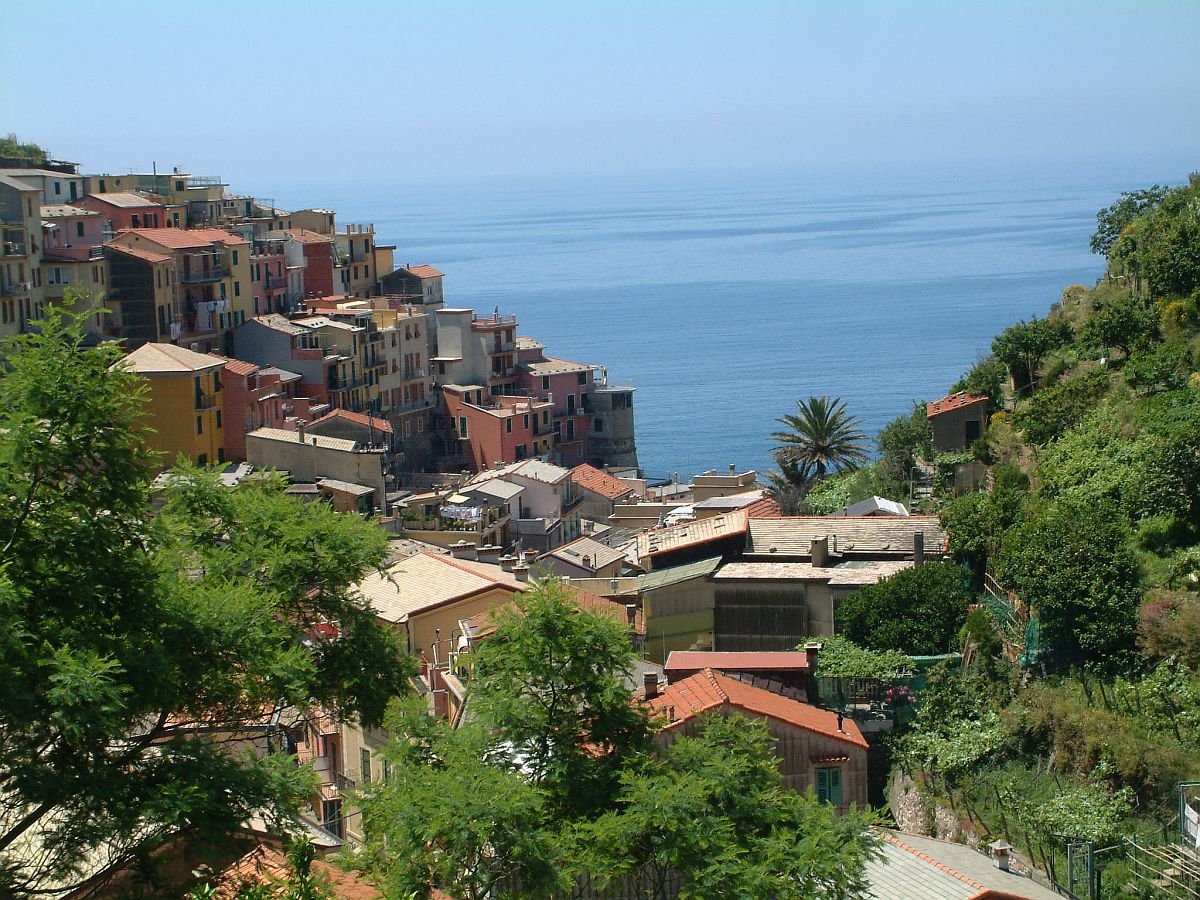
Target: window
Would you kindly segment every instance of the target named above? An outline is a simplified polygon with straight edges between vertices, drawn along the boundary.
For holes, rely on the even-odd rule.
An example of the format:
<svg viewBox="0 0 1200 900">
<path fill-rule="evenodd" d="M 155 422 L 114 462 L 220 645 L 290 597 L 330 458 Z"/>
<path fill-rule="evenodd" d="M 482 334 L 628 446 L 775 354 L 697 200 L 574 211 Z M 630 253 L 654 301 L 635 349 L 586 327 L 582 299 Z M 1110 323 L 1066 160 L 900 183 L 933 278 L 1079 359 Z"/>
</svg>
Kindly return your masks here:
<svg viewBox="0 0 1200 900">
<path fill-rule="evenodd" d="M 982 424 L 979 420 L 970 420 L 965 423 L 965 437 L 967 443 L 972 443 L 980 439 Z"/>
<path fill-rule="evenodd" d="M 203 434 L 203 416 L 196 416 L 196 432 L 198 436 Z"/>
<path fill-rule="evenodd" d="M 530 424 L 529 420 L 529 416 L 527 414 L 523 416 L 523 428 L 527 430 L 529 428 Z"/>
<path fill-rule="evenodd" d="M 603 421 L 600 419 L 594 419 L 593 430 L 598 433 L 603 432 Z"/>
<path fill-rule="evenodd" d="M 388 759 L 387 761 L 386 757 L 381 760 L 381 775 L 382 779 L 385 784 L 388 782 L 390 773 Z"/>
<path fill-rule="evenodd" d="M 181 192 L 185 190 L 184 182 L 181 180 L 177 180 L 175 183 L 175 192 Z"/>
<path fill-rule="evenodd" d="M 61 182 L 55 180 L 54 185 L 54 195 L 61 195 Z"/>
<path fill-rule="evenodd" d="M 106 193 L 106 184 L 105 179 L 99 179 L 99 193 Z"/>
<path fill-rule="evenodd" d="M 240 282 L 236 281 L 233 283 L 234 291 L 234 297 L 240 297 Z"/>
<path fill-rule="evenodd" d="M 197 464 L 199 466 L 206 466 L 208 463 L 208 459 L 207 454 L 202 454 L 198 455 Z"/>
<path fill-rule="evenodd" d="M 369 748 L 360 748 L 360 779 L 362 783 L 371 782 L 371 753 Z"/>
<path fill-rule="evenodd" d="M 541 381 L 541 386 L 543 390 L 549 390 L 550 386 L 550 376 L 542 376 Z"/>
<path fill-rule="evenodd" d="M 84 237 L 84 223 L 81 221 L 76 223 L 76 237 Z"/>
<path fill-rule="evenodd" d="M 579 372 L 577 376 L 577 383 L 580 385 L 585 385 L 587 382 L 587 372 Z"/>
<path fill-rule="evenodd" d="M 512 433 L 512 417 L 508 417 L 505 422 L 506 428 L 506 433 Z"/>
<path fill-rule="evenodd" d="M 222 428 L 222 410 L 216 410 L 215 421 L 216 428 Z"/>
<path fill-rule="evenodd" d="M 232 263 L 235 267 L 239 262 L 239 251 L 236 249 L 232 249 Z"/>
<path fill-rule="evenodd" d="M 223 447 L 219 447 L 217 451 L 217 457 L 219 463 L 225 463 L 225 451 Z"/>
<path fill-rule="evenodd" d="M 822 767 L 815 770 L 817 795 L 819 800 L 837 806 L 842 805 L 842 771 L 840 767 Z"/>
<path fill-rule="evenodd" d="M 162 269 L 156 269 L 156 278 L 157 288 L 160 289 L 162 288 Z"/>
<path fill-rule="evenodd" d="M 468 439 L 468 421 L 466 417 L 459 417 L 459 433 L 461 439 Z"/>
</svg>

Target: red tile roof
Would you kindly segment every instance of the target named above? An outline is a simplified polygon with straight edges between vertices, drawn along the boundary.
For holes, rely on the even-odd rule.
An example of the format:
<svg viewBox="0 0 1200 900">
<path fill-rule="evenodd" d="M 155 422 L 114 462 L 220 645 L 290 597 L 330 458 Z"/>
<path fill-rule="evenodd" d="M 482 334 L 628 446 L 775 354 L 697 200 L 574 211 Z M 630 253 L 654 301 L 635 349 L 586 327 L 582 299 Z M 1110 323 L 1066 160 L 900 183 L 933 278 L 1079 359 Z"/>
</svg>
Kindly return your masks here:
<svg viewBox="0 0 1200 900">
<path fill-rule="evenodd" d="M 927 417 L 930 418 L 954 410 L 962 408 L 978 403 L 987 402 L 988 398 L 984 396 L 969 395 L 966 391 L 960 391 L 927 404 Z"/>
<path fill-rule="evenodd" d="M 676 651 L 670 653 L 665 667 L 666 671 L 711 669 L 744 672 L 768 670 L 773 671 L 807 670 L 807 654 L 799 651 Z"/>
<path fill-rule="evenodd" d="M 302 243 L 330 243 L 334 242 L 334 238 L 330 235 L 323 234 L 302 228 L 297 228 L 281 232 Z"/>
<path fill-rule="evenodd" d="M 707 668 L 695 675 L 666 686 L 659 695 L 649 700 L 648 704 L 654 712 L 673 716 L 663 728 L 673 728 L 700 714 L 727 706 L 749 713 L 767 717 L 865 749 L 868 745 L 857 725 L 849 718 L 843 718 L 842 731 L 838 730 L 838 714 L 738 681 Z"/>
<path fill-rule="evenodd" d="M 245 376 L 251 375 L 259 371 L 260 367 L 255 364 L 227 357 L 213 351 L 209 351 L 209 355 L 218 358 L 225 362 L 225 371 L 238 375 Z"/>
<path fill-rule="evenodd" d="M 119 244 L 111 243 L 104 246 L 110 249 L 150 262 L 157 263 L 168 262 L 172 260 L 171 256 L 151 251 L 136 247 L 129 247 Z"/>
<path fill-rule="evenodd" d="M 117 235 L 133 234 L 164 247 L 172 249 L 187 249 L 207 246 L 218 242 L 228 244 L 248 244 L 245 239 L 237 235 L 221 229 L 140 228 L 139 228 L 137 229 L 121 229 Z"/>
<path fill-rule="evenodd" d="M 587 464 L 582 464 L 572 469 L 573 480 L 576 486 L 605 497 L 611 500 L 617 500 L 625 497 L 635 491 L 630 485 L 624 483 L 602 470 Z"/>
<path fill-rule="evenodd" d="M 445 274 L 430 265 L 418 265 L 416 266 L 406 266 L 405 270 L 414 275 L 420 278 L 425 278 L 440 277 Z"/>
<path fill-rule="evenodd" d="M 758 519 L 771 518 L 782 518 L 782 513 L 778 501 L 770 497 L 765 497 L 744 508 L 748 518 Z"/>
<path fill-rule="evenodd" d="M 387 420 L 343 409 L 336 409 L 311 423 L 309 427 L 311 427 L 333 418 L 340 418 L 360 425 L 364 427 L 372 427 L 381 432 L 391 434 L 393 430 L 392 426 Z"/>
</svg>

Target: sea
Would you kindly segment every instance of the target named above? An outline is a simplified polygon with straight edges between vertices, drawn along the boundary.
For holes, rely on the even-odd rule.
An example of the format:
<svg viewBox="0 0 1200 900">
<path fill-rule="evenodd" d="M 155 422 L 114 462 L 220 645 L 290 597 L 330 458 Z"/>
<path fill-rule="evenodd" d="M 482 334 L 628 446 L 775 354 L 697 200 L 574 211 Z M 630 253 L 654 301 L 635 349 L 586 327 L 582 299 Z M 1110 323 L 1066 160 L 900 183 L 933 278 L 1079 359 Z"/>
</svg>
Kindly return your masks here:
<svg viewBox="0 0 1200 900">
<path fill-rule="evenodd" d="M 517 315 L 520 333 L 540 339 L 550 354 L 607 367 L 610 382 L 634 385 L 639 462 L 651 478 L 687 477 L 709 469 L 771 470 L 772 432 L 800 398 L 824 395 L 841 398 L 869 436 L 919 402 L 941 396 L 989 347 L 996 333 L 1020 319 L 1044 315 L 1069 284 L 1094 284 L 1104 265 L 1087 247 L 1097 211 L 1113 202 L 1119 191 L 1184 180 L 1186 170 L 1121 161 L 1101 163 L 826 168 L 760 172 L 422 179 L 397 177 L 291 181 L 255 186 L 282 208 L 329 207 L 346 223 L 375 223 L 377 243 L 395 245 L 396 264 L 433 264 L 445 273 L 446 305 Z"/>
</svg>

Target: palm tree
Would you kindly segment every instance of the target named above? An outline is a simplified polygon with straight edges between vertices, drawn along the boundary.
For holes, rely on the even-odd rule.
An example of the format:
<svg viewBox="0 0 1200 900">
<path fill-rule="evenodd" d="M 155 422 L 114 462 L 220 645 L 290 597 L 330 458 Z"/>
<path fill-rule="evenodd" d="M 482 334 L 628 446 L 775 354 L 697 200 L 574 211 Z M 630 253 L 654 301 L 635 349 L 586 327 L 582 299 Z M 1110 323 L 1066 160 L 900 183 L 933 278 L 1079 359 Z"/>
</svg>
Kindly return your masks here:
<svg viewBox="0 0 1200 900">
<path fill-rule="evenodd" d="M 821 480 L 827 473 L 854 467 L 868 458 L 864 446 L 868 437 L 859 429 L 861 419 L 847 415 L 845 402 L 839 399 L 822 396 L 797 401 L 799 413 L 776 419 L 786 430 L 773 432 L 772 437 L 778 444 L 771 452 L 787 480 L 802 483 Z"/>
</svg>

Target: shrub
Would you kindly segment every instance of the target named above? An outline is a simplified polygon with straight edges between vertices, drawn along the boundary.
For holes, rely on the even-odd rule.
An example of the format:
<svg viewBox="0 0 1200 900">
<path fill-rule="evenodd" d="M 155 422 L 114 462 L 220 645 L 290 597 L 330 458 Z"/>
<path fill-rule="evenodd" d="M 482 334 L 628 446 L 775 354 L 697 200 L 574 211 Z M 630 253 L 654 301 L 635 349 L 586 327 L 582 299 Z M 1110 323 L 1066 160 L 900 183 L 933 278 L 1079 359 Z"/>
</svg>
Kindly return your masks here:
<svg viewBox="0 0 1200 900">
<path fill-rule="evenodd" d="M 859 590 L 841 604 L 836 615 L 844 635 L 856 643 L 873 650 L 895 650 L 917 655 L 944 653 L 954 646 L 973 597 L 968 585 L 968 572 L 954 563 L 930 562 L 921 566 L 905 570 Z"/>
</svg>

